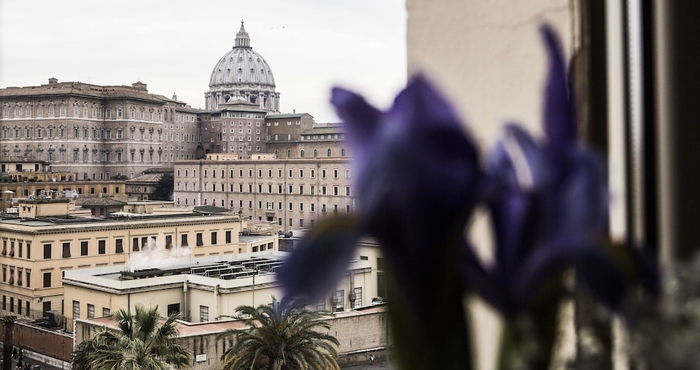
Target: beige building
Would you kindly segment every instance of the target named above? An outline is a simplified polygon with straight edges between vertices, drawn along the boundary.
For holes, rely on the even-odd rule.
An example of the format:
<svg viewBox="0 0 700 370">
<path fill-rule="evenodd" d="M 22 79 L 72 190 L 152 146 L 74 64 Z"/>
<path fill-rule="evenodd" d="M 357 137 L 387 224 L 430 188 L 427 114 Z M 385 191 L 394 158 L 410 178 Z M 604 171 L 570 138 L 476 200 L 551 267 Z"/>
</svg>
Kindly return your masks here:
<svg viewBox="0 0 700 370">
<path fill-rule="evenodd" d="M 76 218 L 65 216 L 68 200 L 34 199 L 20 202 L 20 211 L 36 218 L 23 218 L 5 215 L 0 220 L 0 240 L 2 251 L 0 255 L 2 301 L 0 315 L 17 315 L 36 319 L 45 316 L 46 311 L 52 311 L 59 316 L 64 314 L 62 277 L 68 271 L 85 268 L 115 266 L 119 269 L 126 269 L 138 265 L 136 261 L 142 261 L 146 252 L 159 249 L 197 257 L 230 255 L 250 252 L 254 249 L 278 250 L 277 236 L 256 237 L 252 240 L 239 239 L 239 233 L 245 228 L 246 222 L 233 214 L 191 213 L 152 215 L 124 215 L 117 217 L 100 219 Z M 146 261 L 146 266 L 158 261 Z"/>
<path fill-rule="evenodd" d="M 337 349 L 339 356 L 338 362 L 341 367 L 356 365 L 366 365 L 372 355 L 376 366 L 388 360 L 386 349 L 391 342 L 390 334 L 387 330 L 387 314 L 384 305 L 377 306 L 367 307 L 356 310 L 336 313 L 332 316 L 322 318 L 330 324 L 329 333 L 337 338 L 340 343 Z M 233 338 L 217 339 L 218 335 L 228 329 L 241 330 L 247 329 L 241 321 L 227 320 L 213 322 L 191 323 L 177 320 L 176 324 L 178 335 L 176 342 L 192 352 L 194 359 L 193 370 L 210 370 L 221 369 L 222 364 L 220 359 L 224 352 L 233 345 Z M 75 341 L 76 345 L 89 338 L 98 330 L 104 327 L 114 330 L 118 329 L 113 317 L 100 317 L 92 319 L 77 319 L 75 327 Z"/>
<path fill-rule="evenodd" d="M 242 305 L 257 305 L 271 303 L 274 295 L 278 300 L 283 297 L 275 278 L 275 270 L 282 265 L 287 254 L 270 248 L 251 253 L 225 254 L 194 258 L 188 255 L 166 255 L 158 251 L 155 256 L 161 261 L 144 269 L 135 268 L 126 270 L 121 266 L 111 266 L 67 271 L 62 279 L 69 331 L 73 319 L 107 316 L 120 308 L 131 310 L 138 304 L 154 307 L 158 306 L 162 316 L 180 313 L 184 322 L 198 323 L 226 319 L 235 314 L 235 309 Z M 338 285 L 336 291 L 321 301 L 310 303 L 310 309 L 337 312 L 347 311 L 373 305 L 378 294 L 378 282 L 382 273 L 377 267 L 381 262 L 376 244 L 364 242 L 358 250 L 343 279 Z M 241 242 L 248 238 L 258 244 L 271 238 L 262 236 L 241 236 Z M 155 259 L 146 254 L 145 259 Z"/>
<path fill-rule="evenodd" d="M 354 212 L 355 203 L 352 194 L 350 165 L 345 158 L 313 158 L 271 159 L 264 157 L 260 159 L 238 160 L 221 159 L 216 160 L 180 161 L 175 163 L 175 172 L 174 197 L 175 207 L 190 207 L 200 205 L 213 205 L 227 208 L 246 218 L 276 222 L 280 229 L 306 228 L 314 225 L 315 221 L 327 215 Z"/>
</svg>

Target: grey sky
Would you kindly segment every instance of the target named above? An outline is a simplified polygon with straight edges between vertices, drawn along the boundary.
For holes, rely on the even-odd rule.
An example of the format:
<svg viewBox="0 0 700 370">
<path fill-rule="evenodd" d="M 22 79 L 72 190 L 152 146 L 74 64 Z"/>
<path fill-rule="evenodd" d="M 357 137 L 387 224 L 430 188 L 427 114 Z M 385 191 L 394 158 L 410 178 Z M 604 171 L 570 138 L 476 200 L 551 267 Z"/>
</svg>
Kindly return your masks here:
<svg viewBox="0 0 700 370">
<path fill-rule="evenodd" d="M 271 66 L 281 98 L 282 112 L 307 112 L 315 116 L 317 122 L 338 121 L 327 101 L 331 85 L 340 85 L 361 91 L 374 103 L 382 107 L 390 106 L 392 97 L 406 82 L 405 21 L 406 14 L 404 0 L 282 0 L 226 1 L 140 0 L 105 1 L 87 0 L 1 0 L 0 5 L 0 87 L 47 84 L 49 76 L 62 81 L 76 81 L 105 85 L 111 84 L 128 85 L 137 81 L 147 83 L 149 92 L 170 97 L 176 91 L 178 98 L 196 108 L 204 108 L 204 96 L 214 64 L 232 47 L 242 18 L 250 36 L 253 49 L 262 55 Z"/>
</svg>

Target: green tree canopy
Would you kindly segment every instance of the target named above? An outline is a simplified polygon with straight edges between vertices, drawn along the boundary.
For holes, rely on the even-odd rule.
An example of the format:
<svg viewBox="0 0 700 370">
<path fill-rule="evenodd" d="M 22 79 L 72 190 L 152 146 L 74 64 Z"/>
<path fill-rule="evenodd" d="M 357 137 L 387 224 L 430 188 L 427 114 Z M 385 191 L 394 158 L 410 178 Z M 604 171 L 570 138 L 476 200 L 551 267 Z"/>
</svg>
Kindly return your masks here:
<svg viewBox="0 0 700 370">
<path fill-rule="evenodd" d="M 81 342 L 73 353 L 72 366 L 74 370 L 167 370 L 174 368 L 190 367 L 192 363 L 192 355 L 183 347 L 173 342 L 178 333 L 175 324 L 178 315 L 172 315 L 158 325 L 161 319 L 158 313 L 158 307 L 147 309 L 140 305 L 136 305 L 134 315 L 121 309 L 114 316 L 117 322 L 118 331 L 111 330 L 103 327 L 90 339 Z"/>
<path fill-rule="evenodd" d="M 154 192 L 149 196 L 153 200 L 172 200 L 174 187 L 174 177 L 172 173 L 163 173 L 155 187 Z"/>
<path fill-rule="evenodd" d="M 219 335 L 219 340 L 231 336 L 235 336 L 235 345 L 227 349 L 222 356 L 223 370 L 256 369 L 286 370 L 309 369 L 323 370 L 338 369 L 336 347 L 340 344 L 335 337 L 322 332 L 330 330 L 330 324 L 321 318 L 321 314 L 307 310 L 302 303 L 283 307 L 273 299 L 272 305 L 261 305 L 256 308 L 249 306 L 241 306 L 236 309 L 237 317 L 245 322 L 251 328 L 244 330 L 231 329 Z"/>
</svg>

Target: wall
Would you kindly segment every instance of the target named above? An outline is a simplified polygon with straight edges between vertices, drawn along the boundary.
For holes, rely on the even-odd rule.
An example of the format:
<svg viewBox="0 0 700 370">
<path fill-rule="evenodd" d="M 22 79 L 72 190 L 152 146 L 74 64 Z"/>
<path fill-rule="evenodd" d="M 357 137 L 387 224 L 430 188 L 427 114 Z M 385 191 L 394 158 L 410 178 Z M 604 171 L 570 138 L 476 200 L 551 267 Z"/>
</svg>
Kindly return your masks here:
<svg viewBox="0 0 700 370">
<path fill-rule="evenodd" d="M 541 121 L 541 100 L 546 62 L 543 46 L 538 33 L 538 25 L 544 22 L 550 23 L 558 32 L 564 44 L 565 51 L 571 51 L 575 37 L 575 1 L 565 0 L 484 1 L 474 0 L 407 0 L 407 54 L 409 74 L 423 72 L 436 83 L 462 116 L 466 126 L 484 149 L 491 147 L 500 134 L 503 123 L 507 121 L 519 122 L 539 136 Z M 490 369 L 494 367 L 495 343 L 499 331 L 497 318 L 477 302 L 473 317 L 479 334 L 478 369 Z M 491 258 L 491 234 L 482 217 L 477 217 L 472 232 L 473 243 L 478 246 L 480 255 L 486 259 Z"/>
<path fill-rule="evenodd" d="M 24 349 L 33 352 L 38 355 L 43 355 L 48 357 L 47 362 L 53 359 L 54 364 L 58 363 L 60 367 L 60 361 L 70 361 L 72 355 L 73 343 L 73 339 L 70 334 L 34 326 L 19 321 L 14 323 L 14 330 L 13 341 L 15 346 L 20 346 Z M 5 322 L 0 319 L 0 342 L 4 342 L 5 328 Z M 38 357 L 34 355 L 26 357 L 33 358 Z"/>
</svg>

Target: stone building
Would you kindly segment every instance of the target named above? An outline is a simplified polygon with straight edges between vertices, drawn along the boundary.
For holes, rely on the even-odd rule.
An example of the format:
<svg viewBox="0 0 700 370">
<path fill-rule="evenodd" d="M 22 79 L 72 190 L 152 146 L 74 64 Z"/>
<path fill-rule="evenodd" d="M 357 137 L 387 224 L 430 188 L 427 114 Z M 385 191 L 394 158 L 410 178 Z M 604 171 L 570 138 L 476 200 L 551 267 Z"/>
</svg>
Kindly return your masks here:
<svg viewBox="0 0 700 370">
<path fill-rule="evenodd" d="M 234 159 L 222 156 L 210 155 L 204 160 L 175 162 L 175 172 L 174 197 L 175 207 L 191 207 L 201 205 L 214 205 L 227 208 L 245 218 L 276 222 L 280 229 L 287 230 L 312 227 L 316 220 L 328 215 L 352 213 L 355 206 L 351 185 L 352 180 L 349 162 L 344 158 L 276 158 L 272 156 L 256 156 L 252 159 Z"/>
<path fill-rule="evenodd" d="M 279 93 L 275 92 L 276 85 L 271 69 L 266 60 L 252 48 L 249 36 L 244 27 L 243 20 L 235 39 L 235 44 L 231 51 L 227 52 L 217 63 L 212 72 L 209 84 L 209 91 L 205 93 L 205 106 L 208 111 L 220 110 L 225 103 L 232 103 L 236 101 L 245 101 L 266 112 L 279 112 Z"/>
<path fill-rule="evenodd" d="M 137 82 L 129 86 L 102 86 L 77 82 L 61 82 L 51 77 L 48 84 L 25 87 L 8 87 L 0 90 L 0 159 L 24 158 L 51 163 L 52 171 L 73 173 L 75 179 L 108 180 L 115 176 L 133 177 L 149 168 L 167 166 L 175 160 L 193 159 L 200 140 L 196 111 L 182 102 L 159 95 L 148 93 L 146 84 Z"/>
</svg>

